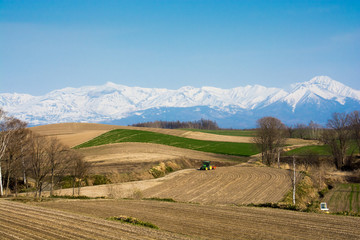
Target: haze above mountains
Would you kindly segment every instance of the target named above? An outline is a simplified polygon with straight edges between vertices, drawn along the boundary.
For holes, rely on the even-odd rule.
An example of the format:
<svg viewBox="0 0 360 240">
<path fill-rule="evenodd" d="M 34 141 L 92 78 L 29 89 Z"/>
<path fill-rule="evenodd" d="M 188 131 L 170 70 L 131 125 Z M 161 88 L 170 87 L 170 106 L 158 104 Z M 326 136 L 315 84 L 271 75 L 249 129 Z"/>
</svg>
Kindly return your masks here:
<svg viewBox="0 0 360 240">
<path fill-rule="evenodd" d="M 256 120 L 264 116 L 273 116 L 278 118 L 288 125 L 299 123 L 308 123 L 312 121 L 324 125 L 334 112 L 349 112 L 360 109 L 360 91 L 351 88 L 326 76 L 318 76 L 308 81 L 294 84 L 289 92 L 279 88 L 269 88 L 258 85 L 223 89 L 211 87 L 196 88 L 188 86 L 175 90 L 152 88 L 129 87 L 109 82 L 101 86 L 89 86 L 78 88 L 66 88 L 54 91 L 42 96 L 33 96 L 28 94 L 8 93 L 0 93 L 0 106 L 11 115 L 26 121 L 31 125 L 36 125 L 65 122 L 96 122 L 126 125 L 141 122 L 158 120 L 177 121 L 193 121 L 203 118 L 216 121 L 220 127 L 229 128 L 248 128 L 255 127 Z"/>
</svg>

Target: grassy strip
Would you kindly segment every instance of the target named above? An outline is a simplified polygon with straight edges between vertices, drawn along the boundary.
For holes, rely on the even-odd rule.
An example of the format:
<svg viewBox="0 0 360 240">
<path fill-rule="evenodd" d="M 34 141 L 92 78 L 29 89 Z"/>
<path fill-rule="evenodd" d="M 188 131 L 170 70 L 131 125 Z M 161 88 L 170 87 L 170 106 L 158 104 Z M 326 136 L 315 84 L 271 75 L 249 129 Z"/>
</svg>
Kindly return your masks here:
<svg viewBox="0 0 360 240">
<path fill-rule="evenodd" d="M 38 198 L 32 197 L 25 196 L 27 197 L 20 196 L 12 198 L 7 199 L 11 201 L 26 203 L 29 202 L 43 202 L 52 201 L 52 199 L 79 199 L 83 200 L 96 199 L 103 199 L 106 197 L 99 197 L 91 198 L 93 197 L 83 196 L 84 195 L 76 196 L 64 195 L 62 196 L 58 195 L 55 195 L 51 196 Z"/>
<path fill-rule="evenodd" d="M 48 198 L 61 199 L 86 199 L 84 200 L 93 199 L 87 196 L 81 196 L 83 195 L 78 196 L 62 195 L 63 196 L 59 195 L 54 195 Z"/>
<path fill-rule="evenodd" d="M 103 199 L 107 198 L 105 196 L 95 197 L 90 197 L 82 195 L 78 196 L 64 195 L 54 195 L 48 198 L 61 199 L 80 199 L 84 200 L 95 199 Z"/>
<path fill-rule="evenodd" d="M 151 198 L 143 198 L 143 200 L 159 201 L 170 202 L 176 202 L 174 199 L 170 198 L 161 198 L 153 197 Z"/>
<path fill-rule="evenodd" d="M 107 218 L 107 220 L 118 221 L 125 223 L 147 227 L 155 229 L 159 229 L 159 227 L 153 224 L 148 222 L 144 222 L 135 218 L 126 216 L 120 216 L 118 217 L 113 217 Z"/>
<path fill-rule="evenodd" d="M 174 136 L 164 134 L 138 130 L 117 129 L 108 132 L 89 141 L 80 145 L 79 145 L 74 148 L 82 148 L 102 145 L 106 144 L 126 142 L 132 142 L 151 143 L 160 144 L 182 148 L 206 152 L 239 156 L 250 156 L 259 153 L 254 144 L 250 143 L 217 142 L 215 141 L 205 141 Z"/>
<path fill-rule="evenodd" d="M 255 204 L 252 203 L 247 205 L 247 206 L 252 207 L 256 207 L 273 208 L 282 209 L 286 210 L 299 211 L 299 208 L 296 206 L 292 204 L 287 204 L 271 203 L 265 203 Z"/>
<path fill-rule="evenodd" d="M 333 215 L 340 215 L 347 216 L 360 217 L 360 213 L 356 213 L 347 211 L 345 211 L 341 212 L 331 213 Z"/>
<path fill-rule="evenodd" d="M 234 136 L 252 137 L 253 137 L 256 135 L 256 131 L 254 130 L 212 130 L 194 129 L 181 129 L 184 130 L 198 132 L 208 133 L 213 134 L 219 135 Z"/>
<path fill-rule="evenodd" d="M 297 207 L 297 206 L 290 204 L 285 204 L 287 205 L 275 203 L 263 203 L 261 204 L 249 204 L 246 206 L 253 207 L 257 207 L 274 208 L 288 210 L 305 212 L 309 212 L 306 210 L 302 210 Z M 347 211 L 342 211 L 344 212 L 341 212 L 329 213 L 333 215 L 352 216 L 355 217 L 360 217 L 360 213 L 356 213 Z"/>
</svg>

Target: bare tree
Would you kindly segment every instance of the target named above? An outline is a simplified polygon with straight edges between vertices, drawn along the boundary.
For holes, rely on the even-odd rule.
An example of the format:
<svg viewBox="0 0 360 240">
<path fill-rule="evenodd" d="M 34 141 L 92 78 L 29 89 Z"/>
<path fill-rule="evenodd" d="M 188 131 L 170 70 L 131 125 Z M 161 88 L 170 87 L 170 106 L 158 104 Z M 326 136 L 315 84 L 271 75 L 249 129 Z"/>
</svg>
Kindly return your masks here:
<svg viewBox="0 0 360 240">
<path fill-rule="evenodd" d="M 350 120 L 351 130 L 352 128 L 353 134 L 353 140 L 354 138 L 357 144 L 359 152 L 360 150 L 360 118 L 359 111 L 353 111 L 353 112 L 349 114 Z"/>
<path fill-rule="evenodd" d="M 50 138 L 32 133 L 30 135 L 31 148 L 30 151 L 31 154 L 28 160 L 30 167 L 31 176 L 35 179 L 37 192 L 35 196 L 41 197 L 42 189 L 50 183 L 50 195 L 53 195 L 54 186 L 59 182 L 62 176 L 69 173 L 71 168 L 72 170 L 75 166 L 74 163 L 77 157 L 74 150 L 72 150 L 62 144 L 55 138 Z"/>
<path fill-rule="evenodd" d="M 254 141 L 257 145 L 261 151 L 262 159 L 267 165 L 271 165 L 277 155 L 277 153 L 280 149 L 285 144 L 286 138 L 286 127 L 279 119 L 272 117 L 263 117 L 257 121 L 257 125 L 256 136 L 254 137 Z"/>
<path fill-rule="evenodd" d="M 297 125 L 296 123 L 295 129 L 293 135 L 294 137 L 304 139 L 306 135 L 307 127 L 305 124 L 298 123 Z"/>
<path fill-rule="evenodd" d="M 78 152 L 72 151 L 71 150 L 70 155 L 71 160 L 73 167 L 73 197 L 75 193 L 75 188 L 76 182 L 78 185 L 78 195 L 80 195 L 80 192 L 81 184 L 85 176 L 88 172 L 90 169 L 91 165 L 89 162 L 85 161 L 83 155 L 79 154 Z"/>
<path fill-rule="evenodd" d="M 0 196 L 3 196 L 3 192 L 2 171 L 2 160 L 5 154 L 8 147 L 10 141 L 17 131 L 26 127 L 26 123 L 13 117 L 8 116 L 0 107 Z"/>
<path fill-rule="evenodd" d="M 342 113 L 334 113 L 331 119 L 329 119 L 327 125 L 328 129 L 324 130 L 322 136 L 322 140 L 325 144 L 329 146 L 330 151 L 333 156 L 335 164 L 337 169 L 341 169 L 346 163 L 346 154 L 348 149 L 350 145 L 351 135 L 350 118 L 348 114 Z"/>
<path fill-rule="evenodd" d="M 71 150 L 70 149 L 62 144 L 55 138 L 50 138 L 46 147 L 45 152 L 46 152 L 48 160 L 50 161 L 50 196 L 53 196 L 53 192 L 55 183 L 55 177 L 63 175 L 69 166 L 70 164 L 70 159 L 69 154 L 66 154 Z M 59 177 L 56 179 L 60 179 Z"/>
<path fill-rule="evenodd" d="M 294 136 L 295 130 L 296 130 L 294 126 L 287 126 L 287 129 L 289 138 L 293 138 Z"/>
<path fill-rule="evenodd" d="M 322 129 L 321 125 L 318 124 L 312 121 L 311 120 L 308 126 L 308 133 L 309 131 L 308 135 L 309 139 L 319 139 L 321 134 Z"/>
<path fill-rule="evenodd" d="M 308 171 L 310 167 L 318 167 L 319 165 L 319 157 L 318 153 L 310 150 L 306 150 L 308 151 L 305 151 L 305 155 L 301 162 L 305 168 L 306 171 Z"/>
<path fill-rule="evenodd" d="M 43 185 L 45 181 L 46 177 L 48 177 L 51 171 L 51 163 L 46 152 L 47 143 L 47 139 L 43 136 L 37 135 L 33 133 L 31 133 L 31 147 L 30 151 L 31 155 L 29 159 L 30 170 L 32 178 L 34 178 L 36 185 L 36 191 L 35 198 L 37 195 L 40 199 L 43 188 Z"/>
<path fill-rule="evenodd" d="M 23 159 L 25 153 L 22 151 L 22 148 L 26 134 L 26 128 L 25 130 L 26 123 L 19 120 L 14 120 L 14 131 L 8 143 L 5 156 L 3 158 L 5 164 L 5 168 L 6 182 L 6 191 L 9 192 L 10 190 L 9 185 L 10 187 L 10 180 L 14 180 L 15 185 L 17 185 L 17 181 L 19 177 L 19 173 L 22 169 L 20 163 Z"/>
</svg>

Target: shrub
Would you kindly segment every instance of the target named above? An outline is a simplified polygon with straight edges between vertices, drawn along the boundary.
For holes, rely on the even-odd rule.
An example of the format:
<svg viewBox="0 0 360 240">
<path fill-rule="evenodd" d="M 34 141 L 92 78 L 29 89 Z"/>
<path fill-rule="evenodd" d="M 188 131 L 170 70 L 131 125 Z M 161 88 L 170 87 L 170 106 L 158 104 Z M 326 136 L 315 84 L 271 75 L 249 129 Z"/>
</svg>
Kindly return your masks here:
<svg viewBox="0 0 360 240">
<path fill-rule="evenodd" d="M 151 168 L 149 172 L 153 175 L 154 178 L 156 178 L 162 177 L 166 174 L 160 170 L 159 170 L 156 168 Z"/>
<path fill-rule="evenodd" d="M 170 173 L 174 171 L 172 167 L 168 166 L 166 168 L 166 172 L 169 173 Z"/>
<path fill-rule="evenodd" d="M 151 228 L 158 229 L 160 228 L 149 222 L 144 222 L 135 218 L 126 216 L 120 216 L 118 217 L 111 217 L 107 219 L 109 220 L 118 221 L 126 223 L 129 223 L 134 225 L 138 225 Z"/>
<path fill-rule="evenodd" d="M 110 183 L 110 181 L 106 176 L 102 175 L 94 175 L 92 176 L 94 179 L 93 185 L 101 185 Z"/>
<path fill-rule="evenodd" d="M 137 200 L 138 200 L 142 199 L 143 195 L 141 191 L 142 190 L 136 189 L 135 189 L 133 193 L 133 198 Z"/>
</svg>

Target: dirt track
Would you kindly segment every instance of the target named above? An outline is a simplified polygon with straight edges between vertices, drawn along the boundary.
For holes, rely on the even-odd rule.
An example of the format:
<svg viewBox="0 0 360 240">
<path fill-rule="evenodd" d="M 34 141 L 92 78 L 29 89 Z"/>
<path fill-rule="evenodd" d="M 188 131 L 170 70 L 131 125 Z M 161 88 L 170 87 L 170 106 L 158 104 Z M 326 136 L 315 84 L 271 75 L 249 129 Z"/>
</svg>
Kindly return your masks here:
<svg viewBox="0 0 360 240">
<path fill-rule="evenodd" d="M 38 203 L 39 205 L 71 212 L 77 212 L 83 214 L 104 218 L 117 215 L 124 215 L 131 216 L 154 223 L 161 229 L 171 232 L 189 235 L 195 238 L 216 239 L 359 239 L 360 233 L 360 218 L 304 213 L 276 209 L 227 206 L 220 206 L 161 202 L 157 201 L 113 200 L 99 200 L 83 201 L 75 200 L 73 201 L 62 201 Z"/>
<path fill-rule="evenodd" d="M 1 214 L 0 221 L 0 238 L 3 239 L 186 239 L 184 236 L 150 229 L 142 227 L 134 226 L 92 217 L 86 217 L 86 216 L 33 206 L 25 204 L 17 203 L 4 200 L 0 200 L 0 210 Z"/>
</svg>

